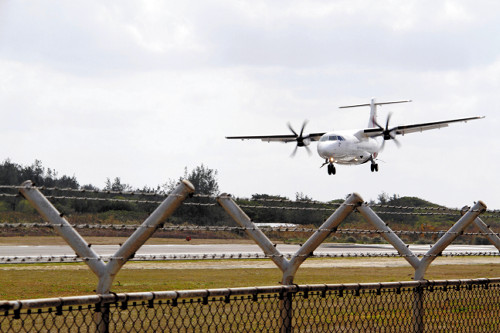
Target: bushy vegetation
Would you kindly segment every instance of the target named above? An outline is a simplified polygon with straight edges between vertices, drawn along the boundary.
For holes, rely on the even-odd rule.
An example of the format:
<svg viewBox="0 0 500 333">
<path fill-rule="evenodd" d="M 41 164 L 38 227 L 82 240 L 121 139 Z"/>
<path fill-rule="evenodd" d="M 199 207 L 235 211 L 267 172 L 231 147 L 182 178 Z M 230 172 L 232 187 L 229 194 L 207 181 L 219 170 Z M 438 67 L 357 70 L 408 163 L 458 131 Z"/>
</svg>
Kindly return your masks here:
<svg viewBox="0 0 500 333">
<path fill-rule="evenodd" d="M 45 186 L 44 194 L 53 196 L 51 200 L 59 211 L 64 213 L 73 224 L 106 224 L 121 225 L 140 224 L 176 186 L 179 180 L 188 179 L 197 189 L 196 193 L 207 195 L 193 197 L 187 201 L 206 205 L 181 205 L 167 223 L 173 225 L 226 226 L 234 226 L 235 222 L 226 214 L 222 208 L 217 206 L 213 197 L 219 194 L 217 171 L 201 165 L 190 171 L 186 168 L 183 177 L 172 179 L 154 188 L 135 188 L 123 182 L 119 177 L 107 178 L 102 189 L 92 184 L 80 185 L 75 176 L 60 175 L 54 169 L 46 168 L 37 159 L 31 166 L 24 166 L 5 160 L 0 166 L 0 185 L 19 185 L 26 180 L 31 180 L 38 186 Z M 405 241 L 416 243 L 426 243 L 433 242 L 440 236 L 439 231 L 448 229 L 461 217 L 457 211 L 452 214 L 435 214 L 428 208 L 446 208 L 416 197 L 403 197 L 381 193 L 376 200 L 370 203 L 379 216 L 394 230 L 433 231 L 425 237 L 418 234 L 402 235 Z M 339 199 L 328 202 L 316 202 L 304 193 L 296 193 L 294 201 L 281 195 L 261 194 L 254 194 L 249 198 L 236 198 L 237 203 L 254 222 L 291 224 L 311 229 L 319 227 L 345 199 Z M 32 206 L 20 196 L 0 196 L 0 223 L 30 223 L 43 222 Z M 384 242 L 378 234 L 346 234 L 338 233 L 331 237 L 331 241 L 346 242 Z M 374 230 L 359 213 L 353 213 L 343 222 L 340 228 Z M 281 231 L 269 233 L 270 237 L 292 242 L 301 242 L 306 240 L 312 232 L 293 232 Z M 13 230 L 0 228 L 0 235 L 39 234 L 53 233 L 49 229 L 38 228 Z M 91 235 L 120 235 L 124 231 L 100 230 L 92 230 Z M 86 192 L 72 192 L 71 196 L 90 198 L 90 200 L 61 198 L 67 188 Z M 484 237 L 476 237 L 471 241 L 477 244 L 488 242 Z M 500 226 L 498 220 L 487 222 L 494 228 Z M 235 237 L 243 237 L 243 232 L 234 232 Z M 103 197 L 116 200 L 91 200 Z M 125 192 L 137 192 L 133 197 Z M 167 238 L 169 233 L 161 233 Z"/>
</svg>

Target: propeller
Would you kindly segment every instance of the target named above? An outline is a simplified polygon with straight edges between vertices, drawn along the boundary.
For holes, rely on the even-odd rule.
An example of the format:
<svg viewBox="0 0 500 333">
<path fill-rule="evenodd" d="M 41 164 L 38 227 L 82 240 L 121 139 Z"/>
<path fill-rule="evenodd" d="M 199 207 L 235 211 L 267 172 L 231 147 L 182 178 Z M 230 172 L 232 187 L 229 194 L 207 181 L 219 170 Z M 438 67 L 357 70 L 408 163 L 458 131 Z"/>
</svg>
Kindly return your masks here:
<svg viewBox="0 0 500 333">
<path fill-rule="evenodd" d="M 383 131 L 379 136 L 383 136 L 383 140 L 384 140 L 381 147 L 381 152 L 384 148 L 386 140 L 393 140 L 397 147 L 400 148 L 401 146 L 400 142 L 397 139 L 395 135 L 393 135 L 393 130 L 395 129 L 389 129 L 389 125 L 391 117 L 392 117 L 392 113 L 389 113 L 386 122 L 385 129 L 379 124 L 375 120 L 375 124 Z"/>
<path fill-rule="evenodd" d="M 310 139 L 309 135 L 305 136 L 303 136 L 304 129 L 308 121 L 306 119 L 303 123 L 302 127 L 299 134 L 294 130 L 290 124 L 289 122 L 287 125 L 291 132 L 295 135 L 295 139 L 294 139 L 297 143 L 290 157 L 294 157 L 297 151 L 298 147 L 305 147 L 309 155 L 311 155 L 312 154 L 308 146 L 310 143 Z"/>
</svg>

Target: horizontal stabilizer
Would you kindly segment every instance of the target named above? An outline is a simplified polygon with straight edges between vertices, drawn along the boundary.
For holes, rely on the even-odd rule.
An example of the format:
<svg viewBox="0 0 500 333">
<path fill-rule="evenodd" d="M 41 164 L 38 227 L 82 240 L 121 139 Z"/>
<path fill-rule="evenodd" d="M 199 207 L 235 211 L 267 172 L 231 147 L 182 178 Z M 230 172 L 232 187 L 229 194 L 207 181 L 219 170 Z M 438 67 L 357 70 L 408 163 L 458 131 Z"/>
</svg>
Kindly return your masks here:
<svg viewBox="0 0 500 333">
<path fill-rule="evenodd" d="M 404 101 L 400 101 L 382 102 L 378 102 L 372 104 L 374 105 L 381 105 L 392 104 L 403 103 L 412 102 L 412 100 L 405 100 Z M 349 108 L 358 107 L 369 106 L 373 105 L 370 103 L 366 103 L 368 104 L 360 104 L 356 105 L 342 106 L 338 108 Z"/>
</svg>

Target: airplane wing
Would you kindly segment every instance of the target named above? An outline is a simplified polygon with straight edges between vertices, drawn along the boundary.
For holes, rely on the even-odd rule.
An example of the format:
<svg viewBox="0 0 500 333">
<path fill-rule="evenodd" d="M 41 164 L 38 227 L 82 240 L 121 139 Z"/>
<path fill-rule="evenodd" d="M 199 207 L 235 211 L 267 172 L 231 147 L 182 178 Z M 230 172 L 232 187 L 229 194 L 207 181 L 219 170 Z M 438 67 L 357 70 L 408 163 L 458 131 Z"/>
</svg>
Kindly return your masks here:
<svg viewBox="0 0 500 333">
<path fill-rule="evenodd" d="M 229 136 L 225 139 L 231 139 L 250 140 L 259 139 L 265 142 L 282 142 L 287 143 L 296 141 L 298 135 L 291 134 L 287 135 L 277 135 L 255 136 Z M 304 139 L 308 138 L 312 141 L 318 141 L 325 132 L 321 133 L 311 133 L 307 135 Z"/>
<path fill-rule="evenodd" d="M 420 132 L 428 130 L 443 128 L 448 126 L 448 124 L 459 122 L 465 122 L 473 120 L 485 118 L 484 117 L 476 116 L 478 117 L 473 117 L 457 119 L 442 121 L 426 123 L 416 124 L 397 126 L 389 129 L 387 127 L 385 130 L 381 127 L 377 128 L 364 129 L 361 134 L 365 137 L 374 137 L 381 136 L 386 134 L 399 135 L 404 135 L 410 133 Z"/>
</svg>

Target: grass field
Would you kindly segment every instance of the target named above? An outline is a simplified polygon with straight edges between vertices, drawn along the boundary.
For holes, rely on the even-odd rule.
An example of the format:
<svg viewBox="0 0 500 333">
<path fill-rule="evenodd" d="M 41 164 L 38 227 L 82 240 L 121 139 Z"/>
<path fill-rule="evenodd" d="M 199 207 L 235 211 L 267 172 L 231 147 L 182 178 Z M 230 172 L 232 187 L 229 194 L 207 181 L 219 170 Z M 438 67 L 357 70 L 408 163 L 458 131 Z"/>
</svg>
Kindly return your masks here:
<svg viewBox="0 0 500 333">
<path fill-rule="evenodd" d="M 125 265 L 114 281 L 112 291 L 118 293 L 127 292 L 197 289 L 275 285 L 281 281 L 281 272 L 268 260 L 224 260 L 214 261 L 203 261 L 147 262 L 130 262 Z M 22 264 L 0 265 L 0 300 L 7 300 L 56 297 L 93 294 L 97 284 L 97 279 L 86 265 L 82 263 L 70 264 Z M 329 259 L 308 259 L 299 270 L 294 281 L 298 284 L 320 284 L 409 281 L 415 272 L 402 258 L 331 258 Z M 429 267 L 426 279 L 458 279 L 500 277 L 500 260 L 490 260 L 488 264 L 480 257 L 455 257 L 451 258 L 439 258 Z M 0 237 L 0 245 L 66 245 L 62 237 Z M 115 237 L 88 237 L 87 242 L 94 244 L 122 244 L 127 238 Z M 252 243 L 252 240 L 228 240 L 192 239 L 191 244 L 212 243 Z M 146 244 L 186 244 L 186 239 L 151 238 Z"/>
<path fill-rule="evenodd" d="M 251 331 L 278 330 L 280 323 L 277 296 L 255 301 L 248 297 L 246 302 L 235 297 L 231 302 L 214 299 L 202 307 L 200 298 L 173 306 L 158 303 L 151 309 L 147 306 L 129 306 L 124 310 L 117 304 L 111 309 L 111 330 L 148 332 L 165 331 L 220 331 L 222 326 L 225 331 Z M 270 260 L 236 260 L 208 261 L 147 262 L 128 262 L 115 279 L 112 291 L 117 293 L 130 292 L 277 285 L 282 273 L 276 268 L 267 268 Z M 410 296 L 393 292 L 353 294 L 322 297 L 311 294 L 307 297 L 298 296 L 293 317 L 294 329 L 300 331 L 358 331 L 362 324 L 363 331 L 385 331 L 404 332 L 409 331 L 413 322 L 411 303 L 414 292 Z M 60 297 L 75 295 L 93 294 L 98 280 L 83 263 L 71 264 L 0 265 L 0 300 Z M 446 293 L 432 293 L 425 304 L 425 314 L 423 321 L 426 331 L 498 331 L 498 304 L 491 289 L 480 287 L 469 291 L 464 288 L 459 292 L 452 288 Z M 410 280 L 414 272 L 408 264 L 389 267 L 382 265 L 396 262 L 399 258 L 338 258 L 334 259 L 310 259 L 306 261 L 311 267 L 304 266 L 299 269 L 295 282 L 299 284 L 326 284 L 401 281 Z M 18 320 L 12 315 L 0 319 L 0 331 L 22 331 L 25 327 L 29 331 L 55 331 L 73 325 L 71 331 L 94 332 L 96 328 L 93 320 L 95 311 L 84 308 L 84 311 L 64 311 L 59 316 L 47 311 L 39 315 L 28 314 L 25 309 Z M 426 277 L 430 280 L 441 280 L 498 277 L 500 272 L 500 263 L 480 264 L 484 258 L 457 257 L 453 258 L 438 258 L 447 261 L 430 267 Z"/>
<path fill-rule="evenodd" d="M 192 269 L 202 265 L 207 265 L 207 261 L 166 263 L 165 267 L 160 263 L 127 263 L 115 279 L 112 290 L 117 293 L 128 292 L 219 288 L 228 287 L 242 287 L 276 285 L 281 279 L 281 272 L 276 268 L 241 268 L 233 265 L 242 261 L 230 261 L 226 260 L 222 266 L 217 262 L 211 261 L 217 265 L 217 269 Z M 85 264 L 41 264 L 37 265 L 0 265 L 0 299 L 6 300 L 59 297 L 78 295 L 93 294 L 97 284 L 97 279 Z M 301 284 L 321 284 L 408 281 L 413 275 L 413 270 L 409 265 L 398 267 L 373 267 L 367 259 L 347 259 L 353 261 L 353 267 L 300 267 L 294 283 Z M 426 276 L 429 280 L 500 277 L 500 263 L 498 264 L 437 265 L 430 267 Z M 244 260 L 245 264 L 268 264 L 267 260 Z M 319 261 L 324 260 L 333 261 L 337 259 L 314 259 Z"/>
</svg>

